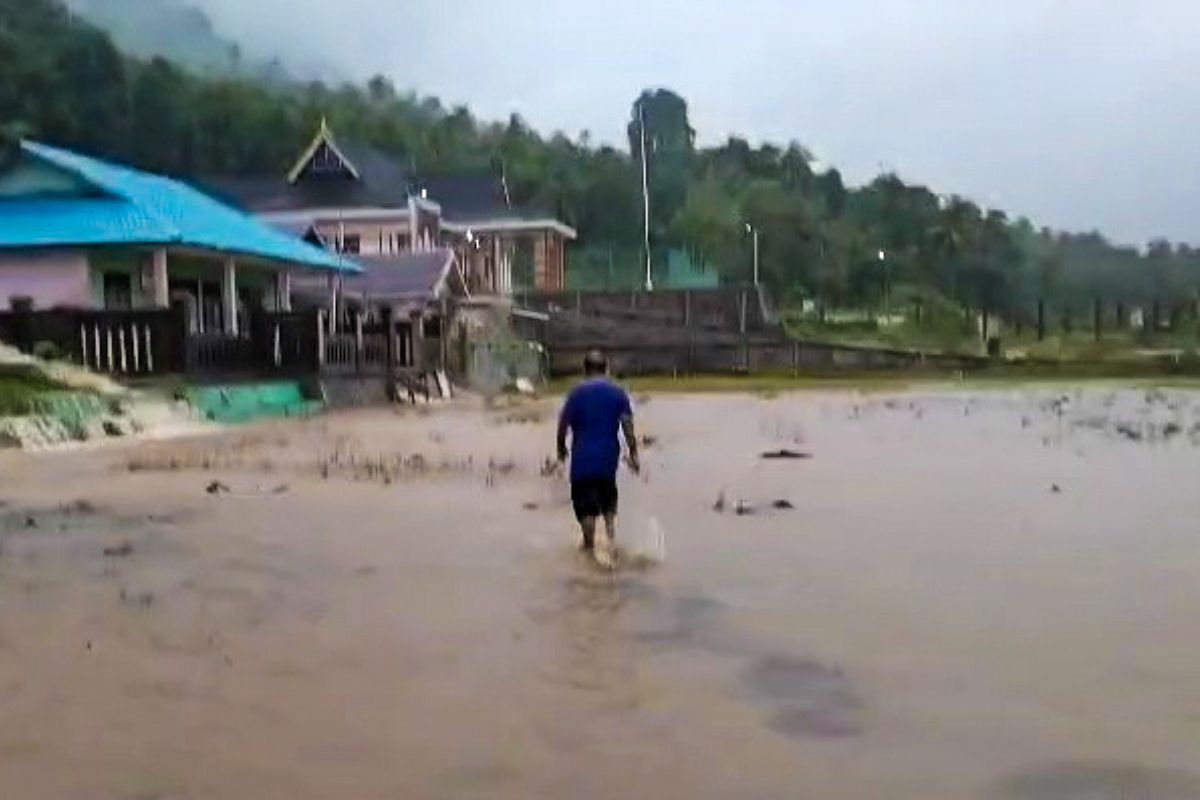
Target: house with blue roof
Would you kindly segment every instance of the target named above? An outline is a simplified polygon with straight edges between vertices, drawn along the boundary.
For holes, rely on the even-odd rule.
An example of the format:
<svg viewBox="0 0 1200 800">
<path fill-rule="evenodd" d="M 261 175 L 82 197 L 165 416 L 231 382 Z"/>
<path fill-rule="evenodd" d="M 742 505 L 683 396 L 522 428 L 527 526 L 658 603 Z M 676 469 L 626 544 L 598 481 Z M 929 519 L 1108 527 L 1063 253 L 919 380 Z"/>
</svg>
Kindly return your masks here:
<svg viewBox="0 0 1200 800">
<path fill-rule="evenodd" d="M 292 277 L 324 277 L 332 288 L 340 285 L 342 276 L 360 273 L 361 268 L 343 255 L 312 245 L 181 182 L 31 141 L 23 141 L 0 157 L 0 310 L 8 306 L 118 310 L 184 308 L 190 332 L 244 336 L 252 310 L 290 311 Z"/>
</svg>

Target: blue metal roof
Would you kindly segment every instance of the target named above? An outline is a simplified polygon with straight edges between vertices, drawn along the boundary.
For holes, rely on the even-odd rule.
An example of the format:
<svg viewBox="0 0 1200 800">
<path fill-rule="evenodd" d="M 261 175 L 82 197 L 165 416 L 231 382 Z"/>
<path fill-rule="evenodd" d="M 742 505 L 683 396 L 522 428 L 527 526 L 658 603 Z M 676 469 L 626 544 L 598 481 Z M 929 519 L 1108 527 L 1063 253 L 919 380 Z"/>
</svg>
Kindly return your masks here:
<svg viewBox="0 0 1200 800">
<path fill-rule="evenodd" d="M 121 245 L 160 245 L 196 248 L 283 262 L 325 270 L 352 273 L 362 271 L 358 264 L 281 232 L 182 183 L 26 140 L 21 146 L 26 156 L 78 176 L 104 194 L 94 196 L 21 196 L 0 198 L 0 249 Z"/>
</svg>

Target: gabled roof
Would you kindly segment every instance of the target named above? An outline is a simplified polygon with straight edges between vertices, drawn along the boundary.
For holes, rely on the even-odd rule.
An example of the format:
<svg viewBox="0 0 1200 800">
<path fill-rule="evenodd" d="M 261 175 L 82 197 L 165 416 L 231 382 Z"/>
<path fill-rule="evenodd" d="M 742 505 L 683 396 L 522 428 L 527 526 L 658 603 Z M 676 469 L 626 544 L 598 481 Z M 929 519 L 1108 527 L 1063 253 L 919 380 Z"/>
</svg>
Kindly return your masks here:
<svg viewBox="0 0 1200 800">
<path fill-rule="evenodd" d="M 408 205 L 409 181 L 407 172 L 397 159 L 374 147 L 356 142 L 336 142 L 337 156 L 353 169 L 333 174 L 310 174 L 304 170 L 316 151 L 310 144 L 309 151 L 286 178 L 278 175 L 246 177 L 215 176 L 202 179 L 200 185 L 216 197 L 256 213 L 267 213 L 329 208 L 406 210 Z M 321 143 L 319 135 L 315 142 L 319 150 Z"/>
<path fill-rule="evenodd" d="M 269 214 L 314 210 L 407 211 L 410 194 L 420 203 L 438 206 L 446 228 L 462 232 L 470 229 L 500 231 L 534 231 L 550 229 L 572 240 L 578 234 L 551 214 L 513 207 L 503 177 L 484 171 L 447 174 L 437 173 L 413 177 L 397 157 L 355 140 L 336 139 L 325 122 L 287 176 L 217 177 L 202 179 L 201 184 L 215 196 L 256 213 Z M 339 168 L 322 174 L 309 168 L 321 152 L 337 161 Z"/>
<path fill-rule="evenodd" d="M 76 194 L 9 194 L 0 199 L 0 249 L 19 249 L 113 245 L 163 245 L 189 247 L 282 262 L 332 271 L 357 272 L 358 268 L 332 254 L 276 230 L 180 182 L 26 140 L 21 145 L 22 161 L 36 163 L 73 175 L 95 191 Z"/>
<path fill-rule="evenodd" d="M 445 297 L 470 297 L 457 257 L 451 249 L 441 248 L 424 252 L 413 252 L 388 257 L 354 256 L 364 271 L 343 281 L 343 297 L 363 303 L 391 305 L 395 309 L 413 310 L 427 308 L 429 304 Z M 313 276 L 297 276 L 292 285 L 293 297 L 316 304 L 324 304 L 327 300 L 329 290 L 324 280 Z"/>
<path fill-rule="evenodd" d="M 576 239 L 577 232 L 551 215 L 513 206 L 504 180 L 483 172 L 476 173 L 436 174 L 425 176 L 417 183 L 442 207 L 444 228 L 457 233 L 476 232 L 527 231 L 552 230 L 568 239 Z"/>
<path fill-rule="evenodd" d="M 467 296 L 464 278 L 454 252 L 446 247 L 429 251 L 406 253 L 398 256 L 384 257 L 355 257 L 363 267 L 363 273 L 345 282 L 346 291 L 363 295 L 366 299 L 386 301 L 427 301 L 450 295 Z"/>
<path fill-rule="evenodd" d="M 326 119 L 322 118 L 320 127 L 315 137 L 300 158 L 289 172 L 287 178 L 289 184 L 295 184 L 304 172 L 310 165 L 314 157 L 325 147 L 339 161 L 341 166 L 353 179 L 357 180 L 362 177 L 357 168 L 338 146 L 331 132 L 328 127 Z"/>
<path fill-rule="evenodd" d="M 424 176 L 418 183 L 420 187 L 426 189 L 429 196 L 440 204 L 447 219 L 462 220 L 503 217 L 512 213 L 511 205 L 502 181 L 485 172 L 453 174 L 435 174 Z"/>
<path fill-rule="evenodd" d="M 290 236 L 323 248 L 328 248 L 328 244 L 316 226 L 315 220 L 310 217 L 284 221 L 270 221 L 270 226 Z"/>
</svg>

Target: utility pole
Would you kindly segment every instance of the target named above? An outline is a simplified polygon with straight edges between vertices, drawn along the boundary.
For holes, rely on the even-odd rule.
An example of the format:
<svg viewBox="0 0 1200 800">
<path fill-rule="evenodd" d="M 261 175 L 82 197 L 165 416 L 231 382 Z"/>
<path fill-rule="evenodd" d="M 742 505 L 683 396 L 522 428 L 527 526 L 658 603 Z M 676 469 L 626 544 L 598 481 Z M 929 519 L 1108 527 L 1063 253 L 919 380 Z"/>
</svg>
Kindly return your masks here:
<svg viewBox="0 0 1200 800">
<path fill-rule="evenodd" d="M 746 232 L 752 236 L 753 250 L 753 285 L 757 288 L 760 284 L 760 239 L 759 230 L 748 221 L 745 225 Z"/>
<path fill-rule="evenodd" d="M 650 244 L 650 199 L 648 183 L 648 163 L 647 144 L 644 111 L 644 101 L 640 99 L 638 103 L 638 108 L 641 148 L 641 158 L 642 186 L 644 205 L 644 235 L 645 259 L 645 288 L 648 292 L 653 290 L 652 266 Z"/>
<path fill-rule="evenodd" d="M 878 260 L 881 266 L 881 276 L 883 281 L 884 299 L 884 308 L 885 322 L 890 316 L 890 311 L 891 287 L 888 273 L 887 258 L 887 254 L 885 250 L 879 249 L 877 255 Z"/>
</svg>

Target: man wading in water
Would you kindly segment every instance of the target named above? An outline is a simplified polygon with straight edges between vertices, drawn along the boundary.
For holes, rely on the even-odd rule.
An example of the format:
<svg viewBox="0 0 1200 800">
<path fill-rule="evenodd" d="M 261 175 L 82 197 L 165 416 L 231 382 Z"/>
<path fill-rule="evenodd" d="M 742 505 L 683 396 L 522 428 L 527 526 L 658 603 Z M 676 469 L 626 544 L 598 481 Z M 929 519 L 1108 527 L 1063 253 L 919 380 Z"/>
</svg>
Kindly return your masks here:
<svg viewBox="0 0 1200 800">
<path fill-rule="evenodd" d="M 626 392 L 608 378 L 608 361 L 598 350 L 587 353 L 584 362 L 585 379 L 570 392 L 560 414 L 557 435 L 557 451 L 560 464 L 568 459 L 567 436 L 571 434 L 570 465 L 571 494 L 575 513 L 583 534 L 582 549 L 592 553 L 598 563 L 607 567 L 615 566 L 614 542 L 618 497 L 616 478 L 621 450 L 618 438 L 618 428 L 623 433 L 628 450 L 628 464 L 635 474 L 640 473 L 640 462 L 630 401 Z M 604 517 L 607 541 L 597 545 L 595 537 L 598 517 Z"/>
</svg>

